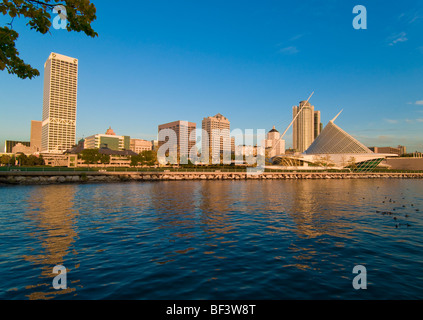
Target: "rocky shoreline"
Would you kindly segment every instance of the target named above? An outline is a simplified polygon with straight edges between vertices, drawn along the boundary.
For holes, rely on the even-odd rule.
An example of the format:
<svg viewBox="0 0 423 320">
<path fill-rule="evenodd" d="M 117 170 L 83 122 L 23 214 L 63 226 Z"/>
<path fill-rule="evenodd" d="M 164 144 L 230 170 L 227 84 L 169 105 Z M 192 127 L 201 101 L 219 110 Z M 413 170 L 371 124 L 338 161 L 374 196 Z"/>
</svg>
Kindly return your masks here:
<svg viewBox="0 0 423 320">
<path fill-rule="evenodd" d="M 223 180 L 234 180 L 238 181 L 243 180 L 301 180 L 326 179 L 423 179 L 423 173 L 322 173 L 265 173 L 259 174 L 235 173 L 219 173 L 215 172 L 211 173 L 189 172 L 133 172 L 117 173 L 111 172 L 105 173 L 91 172 L 85 173 L 71 172 L 67 173 L 59 172 L 45 172 L 41 173 L 27 172 L 22 172 L 18 173 L 0 173 L 0 185 L 44 185 L 55 184 L 78 183 L 106 183 L 164 181 L 186 181 L 199 180 L 203 181 L 210 180 L 214 181 Z"/>
</svg>

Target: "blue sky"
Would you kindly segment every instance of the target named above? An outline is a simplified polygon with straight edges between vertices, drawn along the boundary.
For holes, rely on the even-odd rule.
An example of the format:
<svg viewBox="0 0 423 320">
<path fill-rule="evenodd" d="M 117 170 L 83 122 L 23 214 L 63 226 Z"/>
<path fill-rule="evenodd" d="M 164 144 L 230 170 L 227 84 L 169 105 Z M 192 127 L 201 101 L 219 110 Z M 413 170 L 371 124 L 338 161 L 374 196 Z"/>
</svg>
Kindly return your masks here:
<svg viewBox="0 0 423 320">
<path fill-rule="evenodd" d="M 409 151 L 423 150 L 423 4 L 421 0 L 389 1 L 310 0 L 298 1 L 160 1 L 126 1 L 124 6 L 116 7 L 116 1 L 94 0 L 97 10 L 97 19 L 93 25 L 100 37 L 93 39 L 82 34 L 52 29 L 50 34 L 42 35 L 28 29 L 23 20 L 15 20 L 13 26 L 20 34 L 17 46 L 23 59 L 41 71 L 41 76 L 32 80 L 22 80 L 5 72 L 0 72 L 0 140 L 29 140 L 31 120 L 42 120 L 43 66 L 50 53 L 55 52 L 79 59 L 79 74 L 77 139 L 105 131 L 110 125 L 117 134 L 144 139 L 156 139 L 158 124 L 179 120 L 195 121 L 200 129 L 202 118 L 220 113 L 229 118 L 232 129 L 270 129 L 275 125 L 282 133 L 292 120 L 292 107 L 315 91 L 311 103 L 321 112 L 324 126 L 343 108 L 343 114 L 337 120 L 338 125 L 368 146 L 387 146 L 406 145 Z M 359 4 L 367 7 L 368 30 L 353 29 L 353 7 Z M 288 146 L 292 145 L 291 130 L 286 137 Z M 10 20 L 1 16 L 0 26 Z"/>
</svg>

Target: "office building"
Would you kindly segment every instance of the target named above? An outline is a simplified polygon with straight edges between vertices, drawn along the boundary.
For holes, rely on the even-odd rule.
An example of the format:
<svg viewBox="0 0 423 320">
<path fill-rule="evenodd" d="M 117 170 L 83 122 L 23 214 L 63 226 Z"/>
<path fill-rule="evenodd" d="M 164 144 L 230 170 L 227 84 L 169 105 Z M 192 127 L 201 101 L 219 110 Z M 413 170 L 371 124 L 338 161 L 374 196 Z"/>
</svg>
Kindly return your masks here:
<svg viewBox="0 0 423 320">
<path fill-rule="evenodd" d="M 227 152 L 230 154 L 234 148 L 235 141 L 231 138 L 230 133 L 230 121 L 225 117 L 219 113 L 213 117 L 208 117 L 203 119 L 202 123 L 202 127 L 203 131 L 207 132 L 209 140 L 205 139 L 202 140 L 202 150 L 208 149 L 211 150 L 213 155 L 220 154 Z"/>
<path fill-rule="evenodd" d="M 315 111 L 313 106 L 309 103 L 305 101 L 301 101 L 299 106 L 293 106 L 293 119 L 298 115 L 296 120 L 293 125 L 293 148 L 298 152 L 303 152 L 308 149 L 308 148 L 319 135 L 322 127 L 321 122 L 321 118 L 320 111 Z"/>
<path fill-rule="evenodd" d="M 196 130 L 196 123 L 185 121 L 176 121 L 169 123 L 159 125 L 158 129 L 159 135 L 162 130 L 171 130 L 175 132 L 176 136 L 176 147 L 178 154 L 178 159 L 180 159 L 181 154 L 186 155 L 188 160 L 190 152 L 196 145 L 196 140 L 190 140 L 191 133 Z M 167 137 L 165 141 L 159 141 L 159 149 L 165 144 L 169 142 L 170 137 Z"/>
<path fill-rule="evenodd" d="M 397 148 L 389 147 L 371 147 L 370 150 L 376 153 L 393 154 L 399 156 L 406 154 L 406 147 L 402 146 L 398 146 Z"/>
<path fill-rule="evenodd" d="M 15 154 L 24 154 L 28 156 L 33 154 L 37 152 L 37 150 L 33 147 L 25 145 L 21 144 L 23 143 L 17 143 L 12 149 L 12 153 Z"/>
<path fill-rule="evenodd" d="M 130 142 L 130 150 L 138 154 L 142 153 L 144 151 L 149 151 L 153 150 L 153 143 L 150 141 L 148 141 L 140 139 L 131 139 Z"/>
<path fill-rule="evenodd" d="M 44 66 L 44 89 L 43 108 L 42 127 L 41 150 L 44 153 L 62 153 L 75 145 L 76 127 L 77 95 L 78 69 L 78 60 L 73 58 L 55 53 L 51 53 Z"/>
<path fill-rule="evenodd" d="M 286 144 L 285 140 L 281 140 L 281 135 L 277 129 L 274 126 L 273 129 L 268 133 L 267 138 L 265 141 L 266 157 L 271 158 L 272 158 L 278 155 L 282 155 L 285 154 L 285 150 Z"/>
<path fill-rule="evenodd" d="M 107 148 L 111 150 L 117 151 L 130 150 L 130 140 L 131 140 L 129 136 L 117 136 L 111 127 L 103 134 L 97 134 L 86 138 L 84 142 L 84 149 L 96 149 Z"/>
<path fill-rule="evenodd" d="M 40 152 L 41 150 L 42 130 L 42 121 L 36 121 L 32 120 L 31 123 L 31 130 L 30 145 L 33 150 L 35 150 L 35 152 Z"/>
<path fill-rule="evenodd" d="M 4 152 L 9 154 L 13 153 L 13 149 L 16 145 L 20 144 L 27 147 L 30 147 L 30 142 L 18 141 L 12 141 L 6 140 L 5 143 L 5 147 Z"/>
</svg>

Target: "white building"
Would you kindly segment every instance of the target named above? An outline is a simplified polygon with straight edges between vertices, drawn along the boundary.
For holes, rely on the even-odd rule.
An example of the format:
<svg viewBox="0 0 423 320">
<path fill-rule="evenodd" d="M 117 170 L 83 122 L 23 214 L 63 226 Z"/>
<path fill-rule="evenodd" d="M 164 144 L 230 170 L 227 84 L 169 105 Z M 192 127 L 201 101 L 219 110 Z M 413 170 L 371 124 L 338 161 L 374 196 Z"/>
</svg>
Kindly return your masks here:
<svg viewBox="0 0 423 320">
<path fill-rule="evenodd" d="M 153 143 L 150 141 L 148 141 L 140 139 L 131 139 L 130 142 L 130 150 L 131 150 L 138 154 L 142 153 L 144 151 L 149 151 L 153 150 Z"/>
<path fill-rule="evenodd" d="M 375 153 L 343 130 L 334 123 L 339 115 L 339 113 L 324 129 L 317 138 L 304 153 L 296 153 L 292 155 L 280 155 L 276 156 L 272 159 L 274 164 L 286 167 L 316 166 L 334 168 L 338 169 L 347 168 L 360 171 L 370 171 L 377 167 L 387 156 L 392 157 L 392 154 L 383 154 Z"/>
<path fill-rule="evenodd" d="M 202 128 L 208 135 L 208 140 L 203 137 L 202 142 L 202 150 L 212 149 L 213 155 L 219 155 L 222 153 L 226 153 L 231 154 L 232 150 L 233 143 L 230 134 L 230 122 L 227 118 L 220 114 L 218 114 L 213 117 L 208 117 L 203 119 L 202 124 Z"/>
<path fill-rule="evenodd" d="M 42 126 L 41 151 L 45 153 L 62 153 L 75 145 L 76 137 L 76 121 L 77 99 L 78 63 L 77 59 L 54 53 L 51 53 L 44 66 L 44 88 L 43 109 Z"/>
<path fill-rule="evenodd" d="M 304 152 L 310 146 L 320 133 L 321 129 L 320 120 L 320 111 L 315 111 L 314 107 L 309 103 L 305 101 L 301 101 L 299 106 L 293 106 L 293 118 L 295 118 L 299 112 L 300 113 L 297 118 L 293 125 L 293 148 L 298 152 Z"/>
<path fill-rule="evenodd" d="M 265 140 L 266 155 L 268 158 L 272 158 L 276 156 L 277 155 L 281 155 L 285 154 L 286 142 L 285 140 L 281 140 L 281 135 L 277 129 L 274 126 L 273 129 L 269 132 L 267 136 L 267 140 Z"/>
</svg>

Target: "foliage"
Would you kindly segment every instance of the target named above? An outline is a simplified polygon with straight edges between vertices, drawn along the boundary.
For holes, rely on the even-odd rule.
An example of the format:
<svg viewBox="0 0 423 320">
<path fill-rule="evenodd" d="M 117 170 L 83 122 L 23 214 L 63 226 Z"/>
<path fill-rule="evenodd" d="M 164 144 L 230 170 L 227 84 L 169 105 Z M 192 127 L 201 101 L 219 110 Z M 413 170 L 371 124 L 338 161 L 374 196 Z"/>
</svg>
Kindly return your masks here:
<svg viewBox="0 0 423 320">
<path fill-rule="evenodd" d="M 42 166 L 45 164 L 44 160 L 42 156 L 38 157 L 33 155 L 27 156 L 25 154 L 21 154 L 16 157 L 17 162 L 18 161 L 19 166 L 32 166 L 30 167 L 37 166 Z M 10 159 L 14 162 L 16 161 L 14 159 Z"/>
<path fill-rule="evenodd" d="M 85 164 L 97 164 L 99 163 L 106 164 L 110 162 L 110 157 L 109 155 L 101 154 L 100 153 L 98 149 L 84 149 L 80 155 L 80 158 L 83 160 Z"/>
<path fill-rule="evenodd" d="M 0 27 L 0 70 L 6 70 L 11 74 L 15 74 L 21 79 L 31 78 L 41 75 L 39 71 L 27 64 L 19 57 L 19 53 L 15 45 L 19 35 L 13 28 L 13 20 L 17 17 L 29 20 L 27 24 L 30 29 L 45 35 L 50 29 L 52 25 L 51 21 L 52 19 L 51 14 L 54 7 L 61 5 L 66 8 L 66 14 L 67 24 L 66 28 L 68 32 L 74 31 L 79 32 L 84 32 L 87 36 L 94 37 L 99 36 L 90 25 L 96 18 L 96 7 L 88 0 L 45 0 L 41 1 L 35 0 L 0 0 L 0 13 L 11 18 L 11 22 L 7 24 L 9 26 Z M 58 12 L 63 15 L 65 13 Z"/>
<path fill-rule="evenodd" d="M 157 164 L 157 153 L 154 151 L 143 151 L 143 152 L 136 156 L 132 156 L 131 159 L 131 166 L 146 165 L 153 165 Z"/>
<path fill-rule="evenodd" d="M 0 157 L 0 165 L 7 165 L 12 164 L 11 161 L 12 159 L 13 158 L 7 155 L 3 155 L 1 156 Z"/>
</svg>

